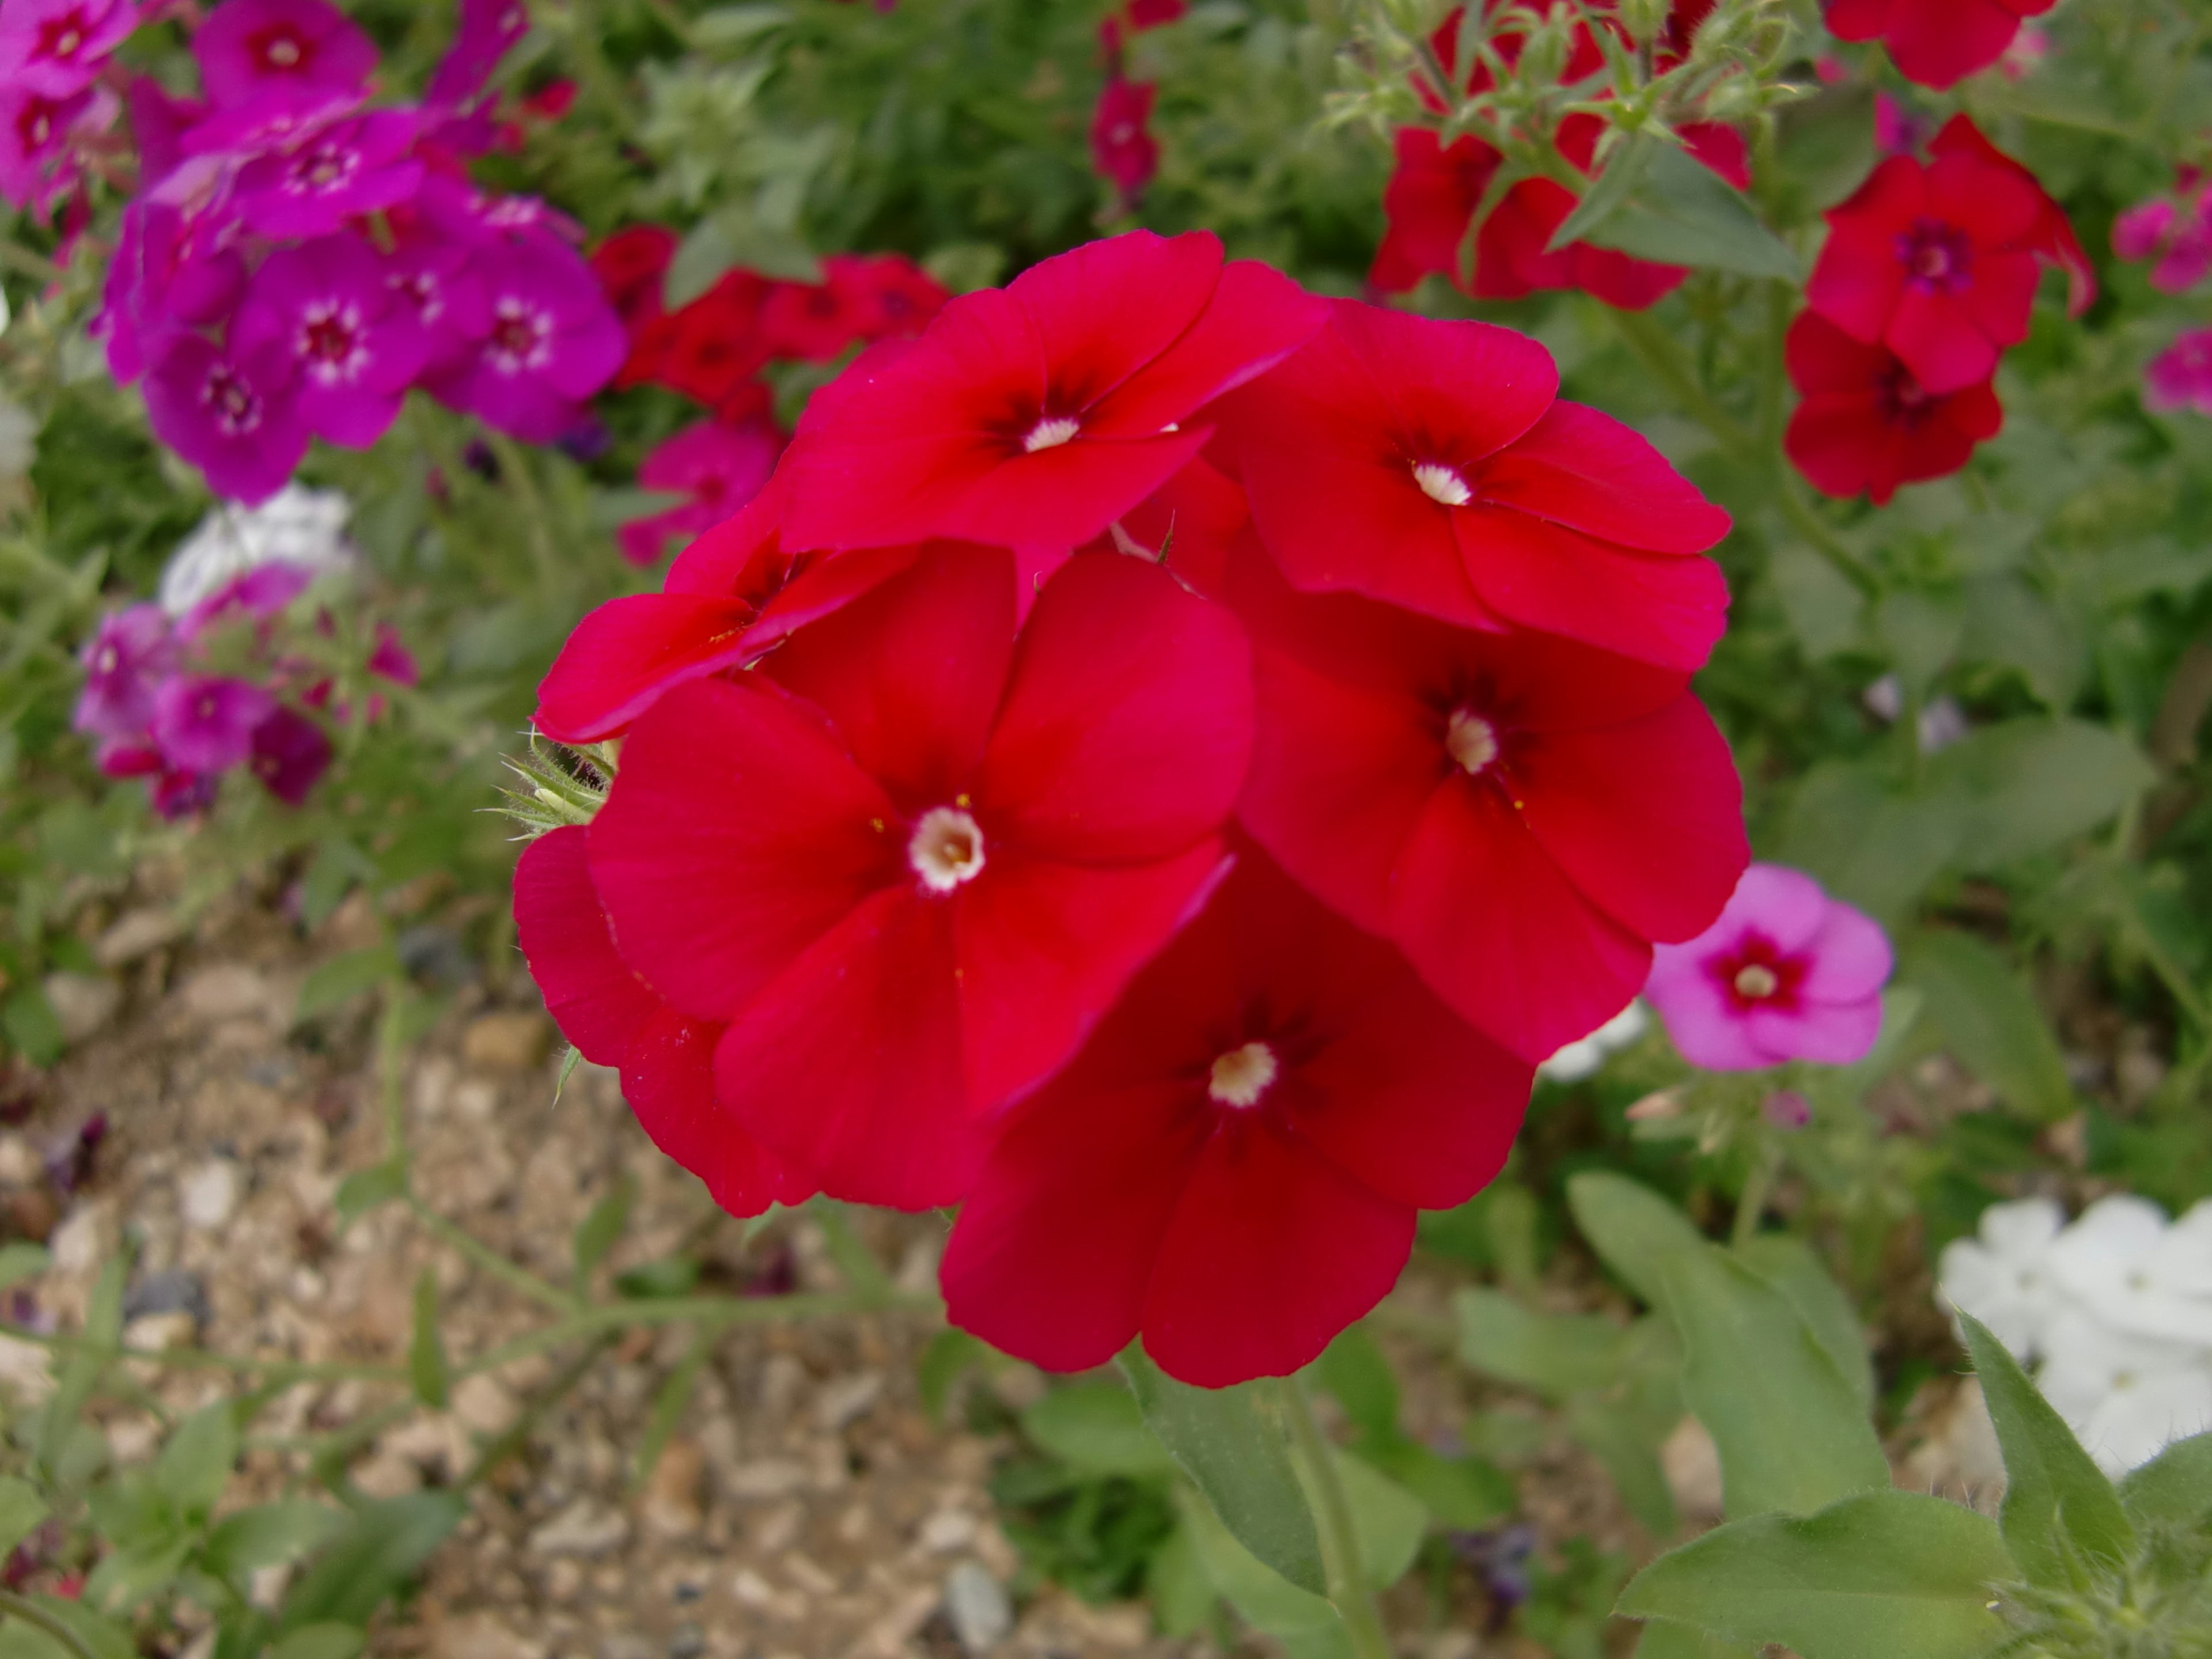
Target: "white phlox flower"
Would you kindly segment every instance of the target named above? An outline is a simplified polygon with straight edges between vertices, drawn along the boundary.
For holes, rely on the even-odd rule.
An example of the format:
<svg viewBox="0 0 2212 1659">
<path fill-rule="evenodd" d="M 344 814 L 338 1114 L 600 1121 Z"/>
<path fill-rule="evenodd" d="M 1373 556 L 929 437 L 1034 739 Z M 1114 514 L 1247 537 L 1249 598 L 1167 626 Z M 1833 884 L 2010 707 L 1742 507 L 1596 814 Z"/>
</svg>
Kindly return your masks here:
<svg viewBox="0 0 2212 1659">
<path fill-rule="evenodd" d="M 1536 1068 L 1540 1075 L 1556 1083 L 1572 1083 L 1595 1074 L 1612 1054 L 1632 1045 L 1648 1028 L 1650 1016 L 1641 1000 L 1634 1000 L 1612 1018 L 1586 1036 L 1565 1044 Z"/>
<path fill-rule="evenodd" d="M 2042 1356 L 2046 1329 L 2061 1304 L 2051 1261 L 2052 1248 L 2064 1224 L 2063 1210 L 2051 1199 L 2032 1198 L 1988 1206 L 1980 1216 L 1978 1238 L 1956 1240 L 1945 1247 L 1939 1261 L 1939 1283 L 1946 1301 L 1980 1320 L 2023 1364 Z"/>
<path fill-rule="evenodd" d="M 243 508 L 227 503 L 215 508 L 172 555 L 162 573 L 157 593 L 159 604 L 173 617 L 182 617 L 201 601 L 240 575 L 274 562 L 295 563 L 319 573 L 349 563 L 353 551 L 343 532 L 351 505 L 340 491 L 313 489 L 292 482 L 257 507 Z"/>
</svg>

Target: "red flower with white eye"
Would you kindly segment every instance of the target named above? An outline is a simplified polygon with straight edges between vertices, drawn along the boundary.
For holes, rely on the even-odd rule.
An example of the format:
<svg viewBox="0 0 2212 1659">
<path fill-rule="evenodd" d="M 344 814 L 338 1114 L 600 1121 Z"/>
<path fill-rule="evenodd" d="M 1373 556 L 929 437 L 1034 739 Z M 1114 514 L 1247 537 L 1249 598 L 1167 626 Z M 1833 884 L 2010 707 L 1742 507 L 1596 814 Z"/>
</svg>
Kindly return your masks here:
<svg viewBox="0 0 2212 1659">
<path fill-rule="evenodd" d="M 833 412 L 803 423 L 793 453 L 790 533 L 809 544 L 842 548 L 948 537 L 1012 547 L 1070 547 L 1089 540 L 1152 492 L 1204 446 L 1211 428 L 1192 420 L 1206 404 L 1280 361 L 1321 325 L 1323 304 L 1273 270 L 1249 260 L 1224 264 L 1220 243 L 1208 232 L 1168 238 L 1133 231 L 1042 261 L 1007 286 L 954 298 L 907 350 L 860 360 L 847 374 Z"/>
<path fill-rule="evenodd" d="M 1304 596 L 1287 589 L 1249 538 L 1227 562 L 1225 598 L 1248 624 L 1254 647 L 1257 720 L 1251 772 L 1237 810 L 1241 823 L 1310 890 L 1360 927 L 1393 940 L 1432 989 L 1462 1017 L 1533 1064 L 1601 1024 L 1632 998 L 1648 972 L 1653 941 L 1692 938 L 1717 915 L 1748 860 L 1739 780 L 1725 743 L 1680 672 L 1627 659 L 1547 635 L 1464 630 L 1350 595 Z"/>
<path fill-rule="evenodd" d="M 909 569 L 791 638 L 754 675 L 684 684 L 662 696 L 629 730 L 615 784 L 590 830 L 591 870 L 624 957 L 666 1002 L 691 1019 L 727 1024 L 714 1057 L 719 1096 L 747 1131 L 839 1197 L 918 1208 L 960 1198 L 984 1149 L 984 1115 L 1057 1069 L 1126 984 L 1191 913 L 1223 865 L 1220 833 L 1247 763 L 1251 722 L 1249 656 L 1235 620 L 1149 563 L 1114 555 L 1076 557 L 1048 582 L 1017 640 L 1014 560 L 1006 550 L 944 544 L 924 550 Z"/>
<path fill-rule="evenodd" d="M 1464 626 L 1538 628 L 1677 669 L 1700 666 L 1723 627 L 1728 593 L 1717 566 L 1698 556 L 1725 535 L 1730 521 L 1632 429 L 1585 406 L 1556 399 L 1559 375 L 1547 351 L 1528 337 L 1488 324 L 1422 319 L 1349 301 L 1334 302 L 1328 327 L 1281 367 L 1223 402 L 1221 447 L 1241 476 L 1260 534 L 1285 577 L 1302 590 L 1355 592 Z"/>
<path fill-rule="evenodd" d="M 1995 435 L 2002 424 L 2002 410 L 1989 381 L 1936 395 L 1924 391 L 1905 364 L 1888 349 L 1856 341 L 1816 313 L 1807 311 L 1794 321 L 1784 343 L 1789 374 L 1802 398 L 1784 433 L 1784 450 L 1802 473 L 1821 492 L 1841 498 L 1866 493 L 1876 505 L 1887 504 L 1900 484 L 1948 476 L 1964 467 L 1978 443 Z"/>
<path fill-rule="evenodd" d="M 2024 340 L 2039 274 L 2036 247 L 2045 227 L 2045 199 L 2031 178 L 2008 162 L 2001 166 L 1969 149 L 1956 149 L 1927 164 L 1901 155 L 1884 161 L 1854 196 L 1826 215 L 1832 230 L 1807 284 L 1808 304 L 1853 338 L 1888 347 L 1929 393 L 1950 392 L 1990 378 L 2002 349 Z"/>
<path fill-rule="evenodd" d="M 1070 1067 L 1012 1114 L 962 1211 L 942 1261 L 941 1281 L 951 1321 L 1006 1351 L 1057 1371 L 1100 1365 L 1139 1334 L 1160 1367 L 1188 1383 L 1211 1388 L 1297 1370 L 1389 1291 L 1408 1256 L 1418 1209 L 1461 1204 L 1498 1173 L 1526 1108 L 1532 1070 L 1451 1016 L 1389 946 L 1335 917 L 1249 848 L 1206 909 L 1138 979 Z"/>
<path fill-rule="evenodd" d="M 744 1133 L 714 1097 L 712 1058 L 720 1026 L 686 1018 L 663 1002 L 618 953 L 590 874 L 585 829 L 565 825 L 538 837 L 523 853 L 514 876 L 514 910 L 519 943 L 556 1024 L 587 1060 L 620 1069 L 623 1092 L 641 1125 L 661 1151 L 704 1181 L 717 1204 L 734 1215 L 757 1215 L 773 1204 L 801 1202 L 815 1190 L 812 1183 Z"/>
</svg>

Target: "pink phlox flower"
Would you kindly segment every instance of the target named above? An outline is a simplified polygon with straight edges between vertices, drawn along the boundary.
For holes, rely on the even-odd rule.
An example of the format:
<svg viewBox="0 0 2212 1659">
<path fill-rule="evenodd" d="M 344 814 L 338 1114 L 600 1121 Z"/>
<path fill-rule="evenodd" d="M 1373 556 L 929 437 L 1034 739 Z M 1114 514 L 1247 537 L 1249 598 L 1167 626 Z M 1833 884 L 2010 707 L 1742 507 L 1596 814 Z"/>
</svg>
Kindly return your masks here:
<svg viewBox="0 0 2212 1659">
<path fill-rule="evenodd" d="M 641 567 L 657 562 L 669 537 L 692 538 L 732 515 L 757 495 L 774 470 L 787 441 L 770 416 L 735 427 L 707 421 L 675 434 L 652 451 L 639 466 L 638 483 L 644 489 L 678 493 L 689 498 L 671 508 L 623 524 L 617 531 L 617 545 L 626 559 Z"/>
<path fill-rule="evenodd" d="M 273 341 L 251 355 L 228 352 L 198 334 L 179 332 L 166 338 L 146 377 L 145 395 L 149 422 L 157 437 L 186 460 L 200 467 L 216 494 L 254 504 L 273 494 L 288 480 L 306 451 L 308 434 L 294 395 L 291 356 Z"/>
<path fill-rule="evenodd" d="M 223 0 L 194 33 L 191 43 L 209 100 L 221 107 L 236 105 L 273 86 L 310 88 L 350 93 L 361 90 L 377 65 L 377 52 L 369 37 L 327 0 Z"/>
<path fill-rule="evenodd" d="M 465 355 L 432 371 L 425 379 L 429 390 L 449 405 L 477 415 L 494 427 L 531 443 L 552 442 L 575 423 L 579 404 L 611 380 L 628 352 L 625 333 L 587 266 L 565 245 L 544 237 L 527 247 L 501 244 L 482 249 L 471 263 L 483 289 L 486 329 Z"/>
<path fill-rule="evenodd" d="M 164 768 L 150 779 L 149 804 L 157 816 L 170 822 L 196 815 L 214 804 L 218 780 L 215 775 L 180 768 Z"/>
<path fill-rule="evenodd" d="M 103 62 L 137 26 L 134 0 L 5 0 L 0 6 L 0 82 L 52 97 L 68 97 L 93 81 Z"/>
<path fill-rule="evenodd" d="M 406 389 L 424 365 L 431 343 L 414 309 L 387 285 L 382 258 L 365 240 L 348 230 L 273 253 L 257 272 L 232 324 L 233 340 L 240 353 L 276 352 L 289 356 L 299 415 L 312 432 L 333 443 L 359 448 L 374 444 L 397 416 Z"/>
<path fill-rule="evenodd" d="M 365 664 L 368 672 L 404 687 L 412 687 L 419 683 L 420 671 L 417 660 L 401 639 L 396 629 L 388 622 L 379 622 L 374 629 L 374 645 Z"/>
<path fill-rule="evenodd" d="M 376 212 L 411 198 L 423 180 L 423 165 L 409 155 L 419 123 L 411 110 L 378 110 L 355 119 L 325 126 L 286 150 L 258 157 L 242 167 L 236 187 L 240 210 L 251 229 L 272 239 L 292 240 L 325 234 L 340 229 L 349 220 Z"/>
<path fill-rule="evenodd" d="M 465 177 L 434 170 L 425 176 L 413 204 L 427 228 L 447 238 L 470 246 L 552 247 L 566 252 L 582 241 L 582 226 L 535 197 L 497 194 L 479 190 Z"/>
<path fill-rule="evenodd" d="M 2130 262 L 2156 261 L 2148 278 L 2153 287 L 2167 293 L 2181 293 L 2212 274 L 2212 183 L 2186 173 L 2175 194 L 2154 198 L 2123 212 L 2115 221 L 2112 240 L 2116 255 Z"/>
<path fill-rule="evenodd" d="M 1887 90 L 1876 92 L 1875 106 L 1875 143 L 1879 155 L 1917 155 L 1925 144 L 1933 130 L 1931 122 L 1915 112 Z"/>
<path fill-rule="evenodd" d="M 151 721 L 156 688 L 175 665 L 179 651 L 167 617 L 158 605 L 143 602 L 105 616 L 80 654 L 87 678 L 71 721 L 76 730 L 118 743 L 142 738 Z"/>
<path fill-rule="evenodd" d="M 150 733 L 167 763 L 173 768 L 216 775 L 246 763 L 251 755 L 253 731 L 274 712 L 275 701 L 264 689 L 245 681 L 224 677 L 179 673 L 165 680 L 155 692 Z"/>
<path fill-rule="evenodd" d="M 470 267 L 470 251 L 465 245 L 442 239 L 418 224 L 398 238 L 396 246 L 382 259 L 382 279 L 396 301 L 409 308 L 425 334 L 426 364 L 434 368 L 466 355 L 489 329 L 489 315 L 482 283 Z"/>
<path fill-rule="evenodd" d="M 121 222 L 118 246 L 106 275 L 102 307 L 91 331 L 105 340 L 109 369 L 119 384 L 131 384 L 143 371 L 148 349 L 174 328 L 213 323 L 230 313 L 244 285 L 246 267 L 233 247 L 206 254 L 196 253 L 197 222 L 174 204 L 143 196 L 126 208 Z"/>
<path fill-rule="evenodd" d="M 208 117 L 207 106 L 195 100 L 171 95 L 153 76 L 140 75 L 131 78 L 125 98 L 132 137 L 137 147 L 141 189 L 159 183 L 185 158 L 185 134 Z"/>
<path fill-rule="evenodd" d="M 219 104 L 182 135 L 181 148 L 189 155 L 222 156 L 235 167 L 270 153 L 282 153 L 304 143 L 329 127 L 355 114 L 364 100 L 359 91 L 279 82 L 236 104 Z"/>
<path fill-rule="evenodd" d="M 0 197 L 17 207 L 47 215 L 54 201 L 75 186 L 81 174 L 77 144 L 112 125 L 121 105 L 107 88 L 94 84 L 63 97 L 49 96 L 11 80 L 0 82 Z"/>
<path fill-rule="evenodd" d="M 1095 111 L 1090 135 L 1094 168 L 1115 185 L 1125 202 L 1133 203 L 1158 172 L 1160 148 L 1146 126 L 1158 93 L 1155 86 L 1115 75 L 1106 81 Z"/>
<path fill-rule="evenodd" d="M 1755 862 L 1746 872 L 1717 921 L 1705 933 L 1682 945 L 1658 945 L 1645 993 L 1684 1057 L 1693 1065 L 1716 1071 L 1759 1069 L 1800 1059 L 1843 1065 L 1864 1056 L 1880 1035 L 1882 990 L 1893 967 L 1892 949 L 1881 927 L 1857 908 L 1829 897 L 1812 877 L 1784 866 Z"/>
<path fill-rule="evenodd" d="M 483 93 L 501 58 L 523 39 L 529 27 L 527 10 L 521 0 L 460 0 L 459 25 L 452 45 L 432 74 L 424 95 L 425 106 L 434 110 L 455 110 L 469 104 Z"/>
<path fill-rule="evenodd" d="M 178 634 L 183 640 L 196 641 L 214 625 L 236 616 L 262 623 L 281 613 L 312 584 L 318 572 L 309 565 L 288 560 L 276 560 L 257 566 L 229 580 L 192 605 L 178 623 Z"/>
<path fill-rule="evenodd" d="M 2145 372 L 2145 402 L 2149 408 L 2164 412 L 2186 409 L 2212 418 L 2212 327 L 2189 330 L 2179 335 L 2170 347 L 2150 362 Z"/>
<path fill-rule="evenodd" d="M 248 767 L 272 796 L 289 805 L 299 806 L 331 763 L 333 745 L 321 726 L 307 717 L 282 704 L 276 706 L 251 731 Z"/>
</svg>

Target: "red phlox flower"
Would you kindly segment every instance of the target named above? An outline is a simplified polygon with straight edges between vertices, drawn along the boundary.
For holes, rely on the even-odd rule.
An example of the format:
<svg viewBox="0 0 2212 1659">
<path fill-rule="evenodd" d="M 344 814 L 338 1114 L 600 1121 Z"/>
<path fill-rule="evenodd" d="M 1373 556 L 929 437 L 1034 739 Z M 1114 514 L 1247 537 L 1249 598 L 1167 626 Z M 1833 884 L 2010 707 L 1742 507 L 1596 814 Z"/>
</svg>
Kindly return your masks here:
<svg viewBox="0 0 2212 1659">
<path fill-rule="evenodd" d="M 1132 32 L 1140 32 L 1174 22 L 1184 15 L 1188 9 L 1188 0 L 1127 0 L 1121 11 Z"/>
<path fill-rule="evenodd" d="M 1013 559 L 1004 549 L 930 548 L 902 574 L 795 635 L 750 676 L 684 684 L 661 696 L 628 733 L 619 775 L 591 829 L 591 869 L 625 957 L 673 1006 L 694 1018 L 731 1022 L 716 1050 L 717 1093 L 748 1131 L 842 1198 L 916 1208 L 962 1197 L 986 1146 L 985 1115 L 1059 1068 L 1131 978 L 1194 910 L 1224 863 L 1220 831 L 1244 769 L 1251 726 L 1249 661 L 1236 621 L 1156 568 L 1127 557 L 1077 557 L 1051 578 L 1016 640 Z"/>
<path fill-rule="evenodd" d="M 1115 186 L 1125 205 L 1134 204 L 1158 171 L 1159 145 L 1146 127 L 1157 95 L 1158 87 L 1115 74 L 1104 82 L 1089 131 L 1093 168 Z"/>
<path fill-rule="evenodd" d="M 1462 1018 L 1534 1064 L 1615 1015 L 1644 982 L 1653 942 L 1694 937 L 1720 912 L 1748 859 L 1739 780 L 1722 736 L 1687 687 L 1686 672 L 1631 660 L 1547 635 L 1463 630 L 1352 595 L 1298 596 L 1282 583 L 1255 541 L 1248 538 L 1228 564 L 1229 599 L 1252 633 L 1257 716 L 1252 769 L 1238 808 L 1240 821 L 1309 890 L 1357 925 L 1393 940 L 1433 990 Z"/>
<path fill-rule="evenodd" d="M 1156 489 L 1206 443 L 1211 429 L 1193 418 L 1217 397 L 1273 366 L 1308 338 L 1326 316 L 1322 302 L 1258 262 L 1224 262 L 1218 240 L 1201 231 L 1167 239 L 1140 230 L 1082 246 L 1035 265 L 1007 287 L 954 298 L 914 343 L 895 356 L 866 354 L 847 373 L 832 414 L 804 424 L 794 448 L 791 533 L 809 544 L 841 547 L 951 536 L 1011 546 L 1073 546 L 1087 541 Z"/>
<path fill-rule="evenodd" d="M 1012 1114 L 961 1212 L 943 1259 L 941 1283 L 951 1322 L 1019 1357 L 1058 1371 L 1101 1365 L 1141 1333 L 1146 1352 L 1172 1376 L 1209 1389 L 1299 1369 L 1389 1291 L 1408 1258 L 1417 1209 L 1462 1203 L 1498 1173 L 1524 1113 L 1532 1071 L 1463 1024 L 1424 988 L 1395 951 L 1332 915 L 1251 848 L 1200 915 L 1138 979 L 1071 1066 Z"/>
<path fill-rule="evenodd" d="M 574 80 L 564 77 L 555 81 L 522 100 L 520 106 L 525 113 L 539 121 L 554 123 L 564 118 L 574 106 L 580 88 Z"/>
<path fill-rule="evenodd" d="M 1939 89 L 1948 88 L 1966 76 L 1997 63 L 2027 19 L 2047 12 L 2057 0 L 1826 0 L 1824 20 L 1828 31 L 1838 39 L 1857 42 L 1881 40 L 1899 72 L 1912 82 Z"/>
<path fill-rule="evenodd" d="M 832 362 L 862 336 L 864 296 L 854 285 L 830 280 L 818 283 L 775 282 L 769 284 L 759 308 L 759 327 L 762 347 L 767 358 L 790 358 L 815 362 Z"/>
<path fill-rule="evenodd" d="M 1807 284 L 1808 304 L 1856 339 L 1889 347 L 1929 392 L 1953 392 L 1989 379 L 2002 350 L 2025 338 L 2038 275 L 2034 243 L 2044 225 L 2044 198 L 2030 179 L 1969 150 L 1955 149 L 1925 165 L 1907 155 L 1884 160 L 1855 195 L 1826 215 L 1832 230 Z"/>
<path fill-rule="evenodd" d="M 1729 520 L 1632 429 L 1586 406 L 1555 399 L 1559 377 L 1548 353 L 1533 340 L 1490 324 L 1429 319 L 1340 300 L 1324 331 L 1288 362 L 1223 404 L 1221 445 L 1249 494 L 1255 521 L 1270 554 L 1293 586 L 1310 591 L 1348 589 L 1466 626 L 1539 628 L 1677 669 L 1700 666 L 1724 627 L 1727 591 L 1717 566 L 1698 556 L 1728 532 Z"/>
<path fill-rule="evenodd" d="M 917 334 L 951 298 L 949 291 L 912 260 L 896 252 L 869 256 L 843 254 L 829 256 L 823 262 L 826 281 L 848 293 L 861 339 L 868 341 Z"/>
<path fill-rule="evenodd" d="M 2193 168 L 2183 167 L 2172 195 L 2153 198 L 2124 211 L 2116 218 L 2112 234 L 2112 249 L 2120 258 L 2130 261 L 2156 261 L 2148 278 L 2153 287 L 2169 295 L 2185 292 L 2212 273 L 2212 183 Z"/>
<path fill-rule="evenodd" d="M 662 1001 L 619 954 L 591 877 L 586 830 L 566 825 L 540 836 L 524 851 L 514 874 L 514 911 L 519 943 L 556 1025 L 586 1060 L 620 1069 L 623 1095 L 647 1133 L 664 1153 L 702 1180 L 717 1205 L 736 1215 L 756 1215 L 777 1202 L 798 1203 L 813 1194 L 813 1182 L 748 1136 L 715 1097 L 712 1059 L 722 1027 L 687 1018 Z"/>
<path fill-rule="evenodd" d="M 668 537 L 692 537 L 729 517 L 757 495 L 774 470 L 785 442 L 783 432 L 769 419 L 732 427 L 716 421 L 701 422 L 673 434 L 648 453 L 640 465 L 636 479 L 643 489 L 678 492 L 690 499 L 664 511 L 624 523 L 617 529 L 617 544 L 626 558 L 638 566 L 655 563 Z"/>
<path fill-rule="evenodd" d="M 1965 114 L 1954 115 L 1929 143 L 1930 153 L 1939 157 L 1954 155 L 1972 155 L 2033 188 L 2039 203 L 2038 221 L 2027 239 L 2027 246 L 2038 258 L 2060 268 L 2068 277 L 2068 314 L 2079 318 L 2094 301 L 2097 291 L 2094 269 L 2064 211 L 2026 167 L 1996 147 Z"/>
<path fill-rule="evenodd" d="M 2187 409 L 2212 418 L 2212 327 L 2185 331 L 2145 368 L 2144 401 L 2148 408 L 2162 412 Z"/>
<path fill-rule="evenodd" d="M 905 547 L 835 555 L 786 550 L 780 532 L 785 492 L 779 477 L 772 479 L 738 511 L 698 536 L 672 565 L 660 593 L 624 596 L 603 604 L 579 622 L 540 686 L 536 726 L 561 741 L 580 744 L 618 735 L 664 692 L 689 680 L 742 669 L 803 626 L 842 607 L 911 565 L 915 550 Z"/>
<path fill-rule="evenodd" d="M 675 232 L 664 225 L 641 224 L 624 228 L 605 239 L 591 252 L 588 261 L 615 310 L 633 332 L 642 321 L 663 314 L 662 282 L 679 240 Z"/>
<path fill-rule="evenodd" d="M 1976 444 L 1995 435 L 2002 425 L 2002 410 L 1989 380 L 1947 392 L 1929 394 L 1888 347 L 1856 341 L 1814 311 L 1806 311 L 1794 321 L 1785 341 L 1788 374 L 1802 398 L 1784 430 L 1784 447 L 1793 464 L 1821 492 L 1841 498 L 1866 493 L 1876 505 L 1887 504 L 1899 485 L 1950 475 L 1965 466 Z"/>
<path fill-rule="evenodd" d="M 666 317 L 667 329 L 655 337 L 659 349 L 650 372 L 655 381 L 712 408 L 720 404 L 769 360 L 762 314 L 769 284 L 754 271 L 733 270 L 725 274 L 709 290 Z M 632 353 L 634 360 L 646 343 L 641 340 Z"/>
</svg>

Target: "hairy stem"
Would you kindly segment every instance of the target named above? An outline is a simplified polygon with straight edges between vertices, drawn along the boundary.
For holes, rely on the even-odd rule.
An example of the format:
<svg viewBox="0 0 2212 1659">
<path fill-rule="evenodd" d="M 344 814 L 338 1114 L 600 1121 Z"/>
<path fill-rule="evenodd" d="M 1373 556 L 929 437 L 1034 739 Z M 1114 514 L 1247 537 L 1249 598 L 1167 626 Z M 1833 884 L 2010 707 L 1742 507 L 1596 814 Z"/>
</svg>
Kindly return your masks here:
<svg viewBox="0 0 2212 1659">
<path fill-rule="evenodd" d="M 1355 1659 L 1391 1659 L 1391 1649 L 1365 1579 L 1364 1565 L 1348 1498 L 1330 1448 L 1318 1429 L 1304 1383 L 1295 1376 L 1277 1380 L 1276 1390 L 1291 1431 L 1293 1453 L 1304 1468 L 1310 1490 L 1316 1501 L 1317 1526 L 1329 1601 L 1343 1622 Z"/>
<path fill-rule="evenodd" d="M 78 1659 L 100 1659 L 70 1626 L 31 1598 L 11 1590 L 0 1589 L 0 1616 L 15 1617 L 39 1630 Z"/>
</svg>

